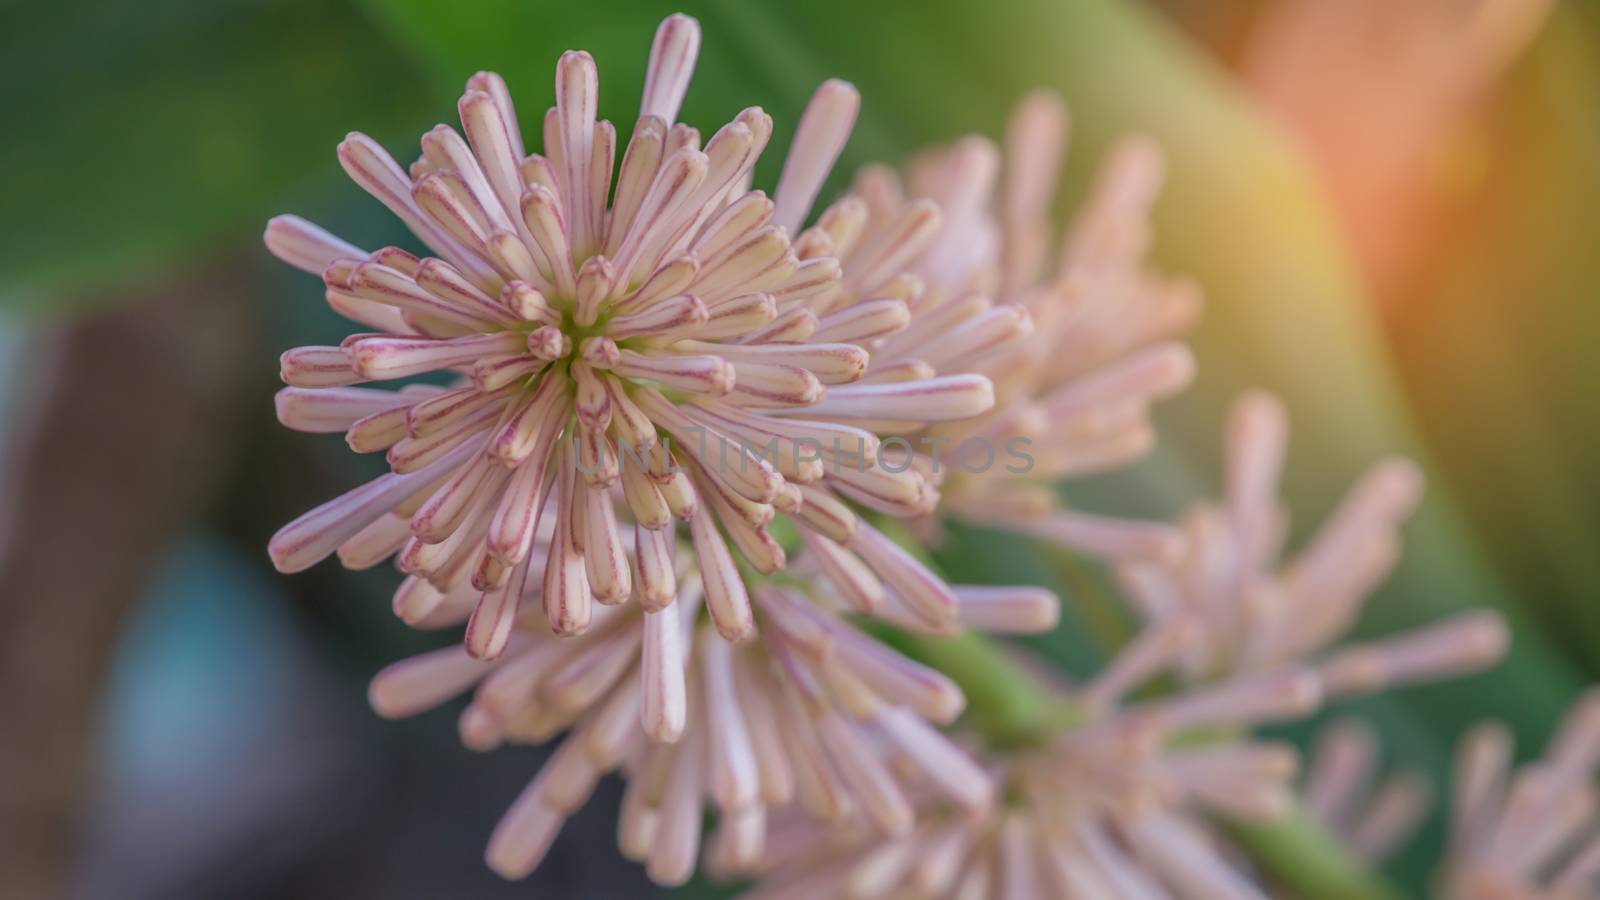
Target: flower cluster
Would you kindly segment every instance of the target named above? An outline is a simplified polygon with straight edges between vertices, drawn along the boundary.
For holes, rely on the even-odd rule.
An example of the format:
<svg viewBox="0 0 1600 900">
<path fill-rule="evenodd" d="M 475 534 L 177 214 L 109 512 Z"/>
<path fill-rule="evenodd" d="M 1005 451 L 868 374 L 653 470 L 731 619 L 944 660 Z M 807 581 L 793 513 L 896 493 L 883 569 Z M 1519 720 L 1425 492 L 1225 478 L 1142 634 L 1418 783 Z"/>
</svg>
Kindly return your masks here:
<svg viewBox="0 0 1600 900">
<path fill-rule="evenodd" d="M 687 523 L 712 620 L 730 641 L 755 629 L 749 597 L 729 544 L 759 573 L 783 569 L 787 551 L 768 528 L 777 512 L 792 514 L 847 567 L 876 569 L 913 611 L 939 625 L 954 613 L 953 597 L 915 564 L 891 550 L 839 500 L 836 491 L 890 513 L 924 510 L 934 492 L 916 469 L 894 471 L 876 464 L 877 437 L 848 421 L 894 415 L 923 422 L 975 414 L 992 404 L 992 386 L 980 376 L 870 379 L 865 342 L 905 327 L 909 319 L 898 267 L 938 214 L 921 208 L 874 232 L 864 232 L 858 203 L 839 203 L 792 241 L 853 121 L 856 94 L 843 83 L 824 86 L 803 121 L 774 200 L 744 186 L 771 133 L 770 117 L 752 107 L 700 147 L 696 129 L 674 122 L 700 40 L 694 21 L 678 16 L 665 21 L 655 40 L 639 119 L 611 186 L 616 129 L 595 118 L 599 79 L 588 54 L 568 52 L 556 69 L 556 106 L 545 115 L 546 154 L 526 154 L 503 81 L 487 73 L 473 77 L 459 104 L 465 139 L 445 125 L 429 131 L 409 175 L 372 140 L 356 133 L 338 151 L 348 174 L 404 221 L 435 255 L 422 260 L 396 247 L 365 253 L 292 216 L 272 221 L 265 240 L 279 256 L 324 278 L 332 307 L 375 332 L 354 334 L 337 347 L 302 347 L 283 354 L 279 417 L 292 428 L 342 432 L 357 452 L 385 451 L 392 472 L 303 516 L 277 533 L 269 549 L 279 569 L 296 572 L 337 551 L 348 566 L 370 565 L 392 554 L 411 577 L 396 603 L 416 619 L 435 606 L 476 594 L 466 645 L 482 659 L 502 652 L 523 595 L 539 591 L 552 629 L 572 635 L 589 628 L 596 604 L 623 603 L 635 592 L 652 609 L 669 604 L 676 592 L 674 520 Z M 450 385 L 377 390 L 353 384 L 454 372 Z M 547 558 L 530 554 L 544 515 L 557 538 Z M 613 497 L 619 487 L 630 522 L 619 521 Z"/>
<path fill-rule="evenodd" d="M 1443 874 L 1443 889 L 1454 900 L 1494 900 L 1498 898 L 1545 898 L 1562 900 L 1600 897 L 1600 841 L 1594 832 L 1600 821 L 1600 799 L 1594 783 L 1600 770 L 1600 693 L 1591 690 L 1574 705 L 1540 757 L 1512 773 L 1513 744 L 1509 731 L 1494 722 L 1477 727 L 1461 741 L 1454 778 L 1450 849 Z"/>
<path fill-rule="evenodd" d="M 1452 806 L 1446 857 L 1436 882 L 1437 895 L 1454 900 L 1591 900 L 1600 896 L 1600 795 L 1593 784 L 1600 771 L 1600 692 L 1592 688 L 1574 704 L 1541 756 L 1514 770 L 1514 741 L 1508 729 L 1497 721 L 1476 725 L 1460 740 L 1449 798 Z M 1349 719 L 1323 729 L 1304 788 L 1307 807 L 1363 859 L 1380 859 L 1406 843 L 1431 805 L 1431 789 L 1418 773 L 1402 772 L 1378 779 L 1378 740 L 1368 725 Z"/>
<path fill-rule="evenodd" d="M 860 99 L 843 81 L 822 84 L 803 113 L 771 198 L 751 182 L 774 125 L 760 108 L 746 109 L 708 139 L 677 118 L 701 43 L 697 23 L 679 14 L 662 22 L 651 49 L 639 118 L 626 142 L 598 115 L 599 75 L 585 52 L 561 57 L 539 154 L 529 152 L 503 80 L 475 74 L 458 104 L 462 129 L 434 127 L 408 169 L 360 133 L 338 147 L 344 170 L 412 230 L 425 255 L 390 246 L 368 253 L 293 215 L 271 221 L 265 241 L 276 256 L 323 279 L 329 306 L 368 331 L 283 354 L 278 419 L 301 432 L 342 433 L 353 451 L 385 454 L 389 472 L 285 525 L 268 548 L 279 570 L 297 572 L 333 555 L 355 570 L 392 558 L 405 577 L 394 596 L 395 615 L 418 629 L 465 628 L 462 643 L 390 665 L 371 681 L 370 704 L 386 718 L 415 715 L 467 694 L 459 734 L 470 749 L 560 741 L 493 832 L 486 858 L 506 878 L 528 875 L 604 774 L 625 778 L 618 844 L 660 884 L 684 883 L 702 858 L 713 874 L 759 878 L 754 897 L 1264 897 L 1212 818 L 1273 819 L 1296 805 L 1294 748 L 1254 737 L 1255 726 L 1307 716 L 1330 698 L 1475 670 L 1499 658 L 1507 639 L 1499 618 L 1477 613 L 1392 639 L 1333 648 L 1398 555 L 1400 526 L 1421 492 L 1415 467 L 1391 461 L 1372 470 L 1302 553 L 1278 568 L 1286 521 L 1275 495 L 1288 424 L 1273 398 L 1241 399 L 1230 422 L 1225 502 L 1199 507 L 1180 524 L 1127 521 L 1060 508 L 1056 482 L 1133 462 L 1154 444 L 1151 407 L 1192 380 L 1194 361 L 1178 337 L 1199 314 L 1198 291 L 1148 269 L 1149 217 L 1164 167 L 1153 143 L 1130 139 L 1115 148 L 1056 253 L 1050 217 L 1067 122 L 1058 99 L 1036 93 L 1016 108 L 1003 149 L 975 136 L 920 155 L 900 174 L 868 166 L 845 196 L 812 213 L 853 126 Z M 1036 587 L 949 585 L 920 555 L 912 537 L 936 540 L 950 518 L 1003 527 L 1111 560 L 1143 627 L 1097 674 L 1051 695 L 1050 709 L 1013 743 L 971 729 L 947 735 L 967 705 L 961 684 L 906 651 L 968 632 L 1041 633 L 1057 624 L 1056 596 Z M 1311 807 L 1332 826 L 1354 821 L 1345 788 L 1371 764 L 1343 749 L 1312 771 Z M 1340 829 L 1368 857 L 1394 844 L 1406 823 L 1380 797 L 1361 825 Z"/>
<path fill-rule="evenodd" d="M 1266 896 L 1235 862 L 1206 819 L 1210 812 L 1251 819 L 1272 819 L 1292 807 L 1297 757 L 1291 746 L 1252 739 L 1245 731 L 1256 724 L 1305 716 L 1320 702 L 1316 679 L 1302 670 L 1202 687 L 1156 700 L 1124 702 L 1127 691 L 1161 674 L 1137 646 L 1128 647 L 1095 679 L 1062 697 L 1070 716 L 1042 747 L 988 754 L 1001 802 L 976 815 L 930 794 L 910 835 L 886 841 L 867 826 L 832 830 L 794 815 L 776 825 L 769 852 L 754 871 L 762 878 L 746 898 L 765 900 L 816 897 L 1109 897 L 1258 898 Z M 1234 735 L 1199 742 L 1195 735 Z"/>
<path fill-rule="evenodd" d="M 1346 716 L 1321 728 L 1309 755 L 1306 774 L 1301 787 L 1306 811 L 1327 831 L 1337 837 L 1355 857 L 1369 863 L 1384 860 L 1402 847 L 1422 821 L 1432 801 L 1432 787 L 1418 772 L 1404 771 L 1380 777 L 1379 743 L 1374 729 L 1361 719 Z"/>
<path fill-rule="evenodd" d="M 1413 462 L 1397 459 L 1378 463 L 1363 476 L 1310 541 L 1288 564 L 1275 568 L 1288 526 L 1276 489 L 1287 446 L 1288 420 L 1277 398 L 1258 391 L 1236 401 L 1226 428 L 1225 501 L 1198 505 L 1183 520 L 1183 553 L 1164 563 L 1130 561 L 1117 568 L 1125 594 L 1154 634 L 1193 632 L 1182 660 L 1186 677 L 1202 680 L 1296 664 L 1315 668 L 1329 697 L 1353 696 L 1416 681 L 1454 677 L 1498 662 L 1510 639 L 1503 619 L 1490 611 L 1470 612 L 1387 639 L 1331 647 L 1352 628 L 1371 592 L 1388 574 L 1400 556 L 1400 527 L 1421 498 L 1421 474 Z"/>
<path fill-rule="evenodd" d="M 588 799 L 600 775 L 620 769 L 629 779 L 619 840 L 625 855 L 647 864 L 649 875 L 662 884 L 679 884 L 692 873 L 700 842 L 702 808 L 709 805 L 723 817 L 726 852 L 737 865 L 752 865 L 764 850 L 767 810 L 795 804 L 822 820 L 862 817 L 884 834 L 907 833 L 915 818 L 906 783 L 912 782 L 972 811 L 987 809 L 993 790 L 984 772 L 934 726 L 951 723 L 964 709 L 964 696 L 950 679 L 891 650 L 845 619 L 832 594 L 807 581 L 761 584 L 752 594 L 763 626 L 760 639 L 733 645 L 697 619 L 705 589 L 688 560 L 681 561 L 688 572 L 675 602 L 655 611 L 636 604 L 598 608 L 594 625 L 580 636 L 559 636 L 537 612 L 520 617 L 503 655 L 484 663 L 456 645 L 397 663 L 375 676 L 371 686 L 372 707 L 389 718 L 415 715 L 470 690 L 473 697 L 459 718 L 463 743 L 489 751 L 504 742 L 540 743 L 567 732 L 553 756 L 505 816 L 490 843 L 488 863 L 509 878 L 528 874 L 543 857 L 565 819 Z M 962 622 L 994 632 L 1038 632 L 1054 625 L 1056 598 L 1036 588 L 954 587 Z"/>
<path fill-rule="evenodd" d="M 992 379 L 998 399 L 992 411 L 920 429 L 911 439 L 943 477 L 943 503 L 926 524 L 934 536 L 943 516 L 1007 528 L 1075 549 L 1113 558 L 1157 558 L 1175 551 L 1177 535 L 1168 527 L 1060 509 L 1054 486 L 1063 479 L 1111 470 L 1134 462 L 1154 447 L 1151 404 L 1186 387 L 1195 373 L 1191 353 L 1172 338 L 1192 325 L 1200 310 L 1200 295 L 1193 283 L 1157 276 L 1143 264 L 1151 232 L 1148 217 L 1163 176 L 1160 148 L 1146 139 L 1127 139 L 1115 147 L 1052 261 L 1050 214 L 1066 136 L 1066 114 L 1058 98 L 1040 91 L 1017 104 L 1003 149 L 976 135 L 925 153 L 912 162 L 903 180 L 887 167 L 869 167 L 858 177 L 855 192 L 867 200 L 872 220 L 891 220 L 915 199 L 938 203 L 945 224 L 912 271 L 924 286 L 911 327 L 874 350 L 874 364 L 914 371 L 974 372 Z"/>
<path fill-rule="evenodd" d="M 556 70 L 556 106 L 545 117 L 545 154 L 527 154 L 503 82 L 477 74 L 459 103 L 465 138 L 445 125 L 429 132 L 409 173 L 361 134 L 339 147 L 350 176 L 397 214 L 434 255 L 421 259 L 395 247 L 366 254 L 296 217 L 274 219 L 265 238 L 277 256 L 323 277 L 333 308 L 375 332 L 284 353 L 278 417 L 292 429 L 342 433 L 356 452 L 385 451 L 392 471 L 285 526 L 269 547 L 279 569 L 296 572 L 334 553 L 352 569 L 393 557 L 407 577 L 395 594 L 395 613 L 417 627 L 465 626 L 464 646 L 396 664 L 373 681 L 372 704 L 386 715 L 410 715 L 475 686 L 461 729 L 470 747 L 569 735 L 490 841 L 490 864 L 509 876 L 527 874 L 600 774 L 621 767 L 633 777 L 622 843 L 662 883 L 682 882 L 693 871 L 703 802 L 750 826 L 758 854 L 764 809 L 798 797 L 816 812 L 864 810 L 887 832 L 908 830 L 912 814 L 883 748 L 892 747 L 973 808 L 988 802 L 987 780 L 931 723 L 949 724 L 963 709 L 962 692 L 946 678 L 895 653 L 843 617 L 865 614 L 920 632 L 1043 630 L 1055 624 L 1055 596 L 1041 590 L 952 587 L 867 519 L 922 517 L 939 502 L 935 478 L 881 440 L 895 422 L 916 429 L 985 412 L 994 398 L 984 375 L 881 364 L 876 349 L 906 330 L 925 287 L 905 270 L 926 251 L 941 222 L 931 201 L 881 215 L 851 194 L 801 227 L 851 127 L 859 100 L 848 84 L 827 82 L 806 109 L 772 200 L 747 185 L 772 123 L 750 108 L 706 142 L 675 118 L 700 41 L 694 21 L 674 15 L 656 33 L 639 120 L 611 184 L 616 133 L 596 117 L 597 73 L 587 54 L 567 53 Z M 447 382 L 378 390 L 360 384 L 442 372 Z M 977 357 L 983 335 L 947 341 L 954 359 Z"/>
<path fill-rule="evenodd" d="M 1252 394 L 1237 404 L 1228 432 L 1228 508 L 1203 507 L 1189 516 L 1182 553 L 1166 562 L 1125 562 L 1121 573 L 1146 623 L 1100 671 L 1061 695 L 1063 713 L 1034 748 L 986 753 L 1002 801 L 980 816 L 933 797 L 911 836 L 885 843 L 868 828 L 832 830 L 799 820 L 789 822 L 755 870 L 762 880 L 749 897 L 770 900 L 818 896 L 1041 897 L 1055 896 L 1253 898 L 1268 896 L 1234 860 L 1236 853 L 1209 825 L 1213 817 L 1271 822 L 1295 809 L 1298 755 L 1292 746 L 1256 739 L 1250 732 L 1259 725 L 1303 719 L 1339 697 L 1401 683 L 1466 674 L 1496 662 L 1506 647 L 1506 625 L 1491 613 L 1476 614 L 1395 638 L 1328 650 L 1398 553 L 1398 524 L 1418 499 L 1414 468 L 1398 462 L 1382 465 L 1359 486 L 1313 544 L 1283 575 L 1264 571 L 1281 539 L 1283 518 L 1273 495 L 1286 444 L 1286 421 L 1272 397 Z M 1371 749 L 1349 725 L 1330 734 L 1305 786 L 1311 811 L 1369 859 L 1400 842 L 1426 804 L 1414 779 L 1396 778 L 1364 805 L 1359 791 L 1372 768 Z"/>
</svg>

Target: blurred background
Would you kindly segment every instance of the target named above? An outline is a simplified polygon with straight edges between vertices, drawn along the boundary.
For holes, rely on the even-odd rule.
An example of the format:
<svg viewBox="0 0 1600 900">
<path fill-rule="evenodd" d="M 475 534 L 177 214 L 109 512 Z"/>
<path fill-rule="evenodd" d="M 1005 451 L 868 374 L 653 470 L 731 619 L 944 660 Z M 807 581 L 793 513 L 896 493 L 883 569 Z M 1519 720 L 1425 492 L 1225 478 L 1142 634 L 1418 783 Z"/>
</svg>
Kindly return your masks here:
<svg viewBox="0 0 1600 900">
<path fill-rule="evenodd" d="M 601 115 L 631 123 L 654 24 L 675 9 L 700 18 L 707 38 L 684 118 L 713 127 L 752 103 L 775 115 L 781 147 L 809 91 L 830 75 L 857 83 L 865 106 L 841 172 L 971 131 L 997 136 L 1011 101 L 1036 84 L 1060 90 L 1074 112 L 1063 218 L 1111 139 L 1142 131 L 1166 146 L 1171 176 L 1157 216 L 1159 266 L 1195 276 L 1207 291 L 1198 387 L 1163 409 L 1161 451 L 1139 469 L 1070 489 L 1073 501 L 1103 511 L 1169 515 L 1214 490 L 1222 409 L 1245 386 L 1269 387 L 1286 398 L 1295 425 L 1286 491 L 1300 529 L 1318 521 L 1366 464 L 1393 451 L 1418 456 L 1430 471 L 1429 501 L 1408 531 L 1408 556 L 1362 626 L 1374 632 L 1475 605 L 1506 610 L 1518 629 L 1512 658 L 1489 675 L 1354 705 L 1380 723 L 1393 764 L 1421 768 L 1442 788 L 1455 735 L 1481 717 L 1506 718 L 1530 753 L 1600 661 L 1600 256 L 1600 7 L 1563 0 L 907 0 L 592 2 L 374 0 L 85 0 L 8 6 L 0 34 L 0 82 L 10 123 L 0 141 L 7 199 L 0 207 L 0 557 L 0 896 L 9 898 L 654 897 L 641 875 L 614 855 L 614 784 L 574 820 L 533 880 L 505 885 L 481 866 L 481 848 L 496 818 L 538 766 L 539 750 L 513 749 L 478 758 L 457 747 L 453 715 L 385 723 L 365 708 L 365 679 L 394 657 L 452 640 L 409 632 L 387 609 L 394 572 L 345 573 L 329 563 L 292 578 L 273 573 L 262 548 L 275 528 L 381 465 L 349 454 L 341 441 L 286 432 L 273 419 L 277 352 L 344 334 L 317 282 L 271 260 L 258 237 L 270 215 L 296 211 L 365 246 L 407 242 L 397 223 L 341 175 L 332 148 L 349 129 L 368 131 L 406 160 L 426 127 L 451 119 L 462 82 L 478 68 L 501 71 L 525 111 L 550 105 L 554 59 L 572 46 L 593 51 L 602 69 Z M 967 531 L 943 560 L 957 578 L 1051 583 L 1069 600 L 1064 628 L 1032 646 L 1073 672 L 1094 666 L 1122 614 L 1095 565 Z M 1392 875 L 1419 894 L 1440 838 L 1435 826 L 1393 865 Z"/>
</svg>

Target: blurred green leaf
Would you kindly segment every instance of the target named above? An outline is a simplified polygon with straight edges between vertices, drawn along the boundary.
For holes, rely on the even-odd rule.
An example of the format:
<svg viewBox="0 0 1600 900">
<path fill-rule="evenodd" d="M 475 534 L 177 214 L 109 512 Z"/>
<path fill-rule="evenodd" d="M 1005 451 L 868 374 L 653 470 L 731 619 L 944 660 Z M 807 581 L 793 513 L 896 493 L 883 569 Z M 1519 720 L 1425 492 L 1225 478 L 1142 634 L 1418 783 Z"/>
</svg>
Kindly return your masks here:
<svg viewBox="0 0 1600 900">
<path fill-rule="evenodd" d="M 1594 294 L 1600 282 L 1600 256 L 1593 251 L 1600 215 L 1600 57 L 1574 6 L 1562 5 L 1507 84 L 1481 132 L 1462 138 L 1465 153 L 1485 158 L 1486 172 L 1435 253 L 1437 275 L 1413 297 L 1399 298 L 1390 315 L 1394 344 L 1417 409 L 1442 462 L 1463 491 L 1468 509 L 1521 590 L 1523 600 L 1592 676 L 1597 670 L 1594 648 L 1600 645 L 1600 609 L 1594 602 L 1600 575 L 1600 419 L 1595 387 L 1600 382 L 1600 307 Z"/>
<path fill-rule="evenodd" d="M 260 230 L 280 197 L 312 173 L 330 178 L 338 172 L 332 148 L 352 128 L 382 133 L 418 116 L 418 78 L 409 60 L 394 51 L 348 4 L 307 1 L 224 0 L 196 5 L 104 0 L 90 4 L 29 4 L 13 9 L 0 41 L 9 128 L 0 146 L 0 167 L 11 173 L 9 200 L 0 210 L 0 226 L 7 238 L 0 250 L 0 306 L 52 309 L 70 295 L 107 281 L 130 279 Z"/>
</svg>

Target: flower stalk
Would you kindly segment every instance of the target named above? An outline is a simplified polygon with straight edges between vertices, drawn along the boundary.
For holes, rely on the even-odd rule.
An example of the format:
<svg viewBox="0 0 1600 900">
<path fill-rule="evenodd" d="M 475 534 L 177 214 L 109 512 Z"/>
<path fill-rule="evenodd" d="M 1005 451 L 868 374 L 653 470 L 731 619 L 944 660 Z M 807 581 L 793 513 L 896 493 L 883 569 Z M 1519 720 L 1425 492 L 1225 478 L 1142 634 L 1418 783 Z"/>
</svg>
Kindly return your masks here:
<svg viewBox="0 0 1600 900">
<path fill-rule="evenodd" d="M 956 638 L 936 638 L 909 634 L 884 628 L 882 638 L 909 655 L 941 671 L 959 685 L 968 698 L 967 724 L 997 751 L 1040 746 L 1081 719 L 1082 712 L 1055 695 L 1006 653 L 994 639 L 970 632 Z M 1303 900 L 1398 900 L 1404 895 L 1385 878 L 1361 862 L 1302 809 L 1298 808 L 1280 820 L 1271 822 L 1229 821 L 1227 832 L 1267 875 Z"/>
<path fill-rule="evenodd" d="M 948 676 L 959 685 L 967 698 L 966 721 L 993 749 L 1002 751 L 1043 745 L 1052 736 L 1082 718 L 1076 707 L 1042 688 L 1036 679 L 993 641 L 971 632 L 950 638 L 915 635 L 885 628 L 881 634 L 885 642 Z"/>
<path fill-rule="evenodd" d="M 1270 877 L 1294 895 L 1310 900 L 1399 900 L 1405 895 L 1382 876 L 1353 857 L 1341 843 L 1301 809 L 1297 808 L 1281 820 L 1271 823 L 1231 822 L 1228 833 Z"/>
</svg>

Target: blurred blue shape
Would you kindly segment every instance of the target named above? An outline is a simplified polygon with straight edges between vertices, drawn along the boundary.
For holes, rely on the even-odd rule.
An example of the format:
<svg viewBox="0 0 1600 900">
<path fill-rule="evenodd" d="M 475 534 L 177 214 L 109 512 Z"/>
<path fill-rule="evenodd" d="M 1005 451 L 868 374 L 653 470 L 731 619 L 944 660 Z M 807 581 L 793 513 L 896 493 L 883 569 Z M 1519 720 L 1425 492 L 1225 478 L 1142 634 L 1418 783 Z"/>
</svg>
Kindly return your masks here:
<svg viewBox="0 0 1600 900">
<path fill-rule="evenodd" d="M 196 769 L 234 758 L 268 739 L 282 708 L 291 701 L 298 645 L 286 600 L 233 550 L 209 540 L 195 539 L 183 542 L 165 562 L 125 634 L 110 675 L 106 701 L 105 774 L 111 783 L 190 782 Z"/>
<path fill-rule="evenodd" d="M 163 564 L 127 628 L 108 677 L 98 782 L 92 795 L 75 896 L 121 900 L 280 896 L 284 880 L 300 877 L 308 861 L 355 830 L 354 814 L 369 787 L 349 773 L 361 771 L 360 695 L 322 664 L 294 620 L 291 605 L 264 577 L 258 564 L 215 540 L 193 537 L 180 543 Z"/>
</svg>

